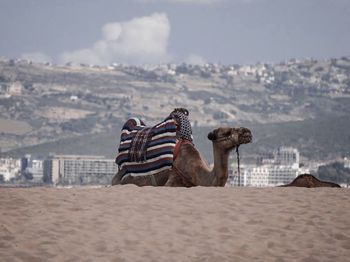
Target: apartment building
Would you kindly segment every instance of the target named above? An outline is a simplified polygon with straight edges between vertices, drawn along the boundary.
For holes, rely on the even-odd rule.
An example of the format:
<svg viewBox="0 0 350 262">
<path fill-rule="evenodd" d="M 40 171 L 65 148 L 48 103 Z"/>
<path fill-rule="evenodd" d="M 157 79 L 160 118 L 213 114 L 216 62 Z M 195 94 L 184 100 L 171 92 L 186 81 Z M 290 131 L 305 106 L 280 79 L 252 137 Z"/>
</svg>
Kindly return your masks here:
<svg viewBox="0 0 350 262">
<path fill-rule="evenodd" d="M 344 160 L 344 168 L 346 168 L 350 169 L 350 158 L 345 157 Z"/>
<path fill-rule="evenodd" d="M 45 165 L 50 172 L 45 174 L 45 180 L 50 179 L 54 185 L 81 185 L 102 184 L 109 185 L 113 177 L 117 171 L 117 166 L 114 161 L 114 159 L 108 159 L 102 156 L 73 155 L 57 155 L 50 159 Z"/>
<path fill-rule="evenodd" d="M 5 181 L 4 182 L 8 181 L 13 178 L 15 178 L 20 174 L 21 168 L 21 160 L 8 157 L 3 157 L 5 158 L 0 158 L 0 172 L 1 180 Z"/>
</svg>

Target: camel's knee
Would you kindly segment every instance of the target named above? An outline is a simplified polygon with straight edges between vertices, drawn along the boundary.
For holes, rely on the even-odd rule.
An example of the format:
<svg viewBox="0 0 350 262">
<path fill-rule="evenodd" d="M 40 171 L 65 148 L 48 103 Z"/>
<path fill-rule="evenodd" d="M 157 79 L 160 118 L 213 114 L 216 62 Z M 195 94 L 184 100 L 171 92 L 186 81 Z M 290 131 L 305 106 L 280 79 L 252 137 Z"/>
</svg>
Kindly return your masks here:
<svg viewBox="0 0 350 262">
<path fill-rule="evenodd" d="M 121 183 L 121 177 L 122 177 L 119 171 L 118 173 L 116 173 L 112 180 L 112 186 L 117 185 Z"/>
</svg>

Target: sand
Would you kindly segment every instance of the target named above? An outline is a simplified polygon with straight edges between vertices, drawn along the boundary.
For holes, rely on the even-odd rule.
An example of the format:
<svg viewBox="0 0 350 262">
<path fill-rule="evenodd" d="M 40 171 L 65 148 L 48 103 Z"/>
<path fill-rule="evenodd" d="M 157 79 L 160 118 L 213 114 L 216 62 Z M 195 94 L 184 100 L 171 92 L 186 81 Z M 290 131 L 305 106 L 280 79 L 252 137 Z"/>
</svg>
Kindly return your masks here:
<svg viewBox="0 0 350 262">
<path fill-rule="evenodd" d="M 74 188 L 70 189 L 44 188 L 17 189 L 11 188 L 0 188 L 0 261 L 150 261 L 326 261 L 350 261 L 350 189 L 320 188 L 316 189 L 296 188 L 188 188 L 169 188 L 139 187 L 129 185 L 101 188 Z"/>
</svg>

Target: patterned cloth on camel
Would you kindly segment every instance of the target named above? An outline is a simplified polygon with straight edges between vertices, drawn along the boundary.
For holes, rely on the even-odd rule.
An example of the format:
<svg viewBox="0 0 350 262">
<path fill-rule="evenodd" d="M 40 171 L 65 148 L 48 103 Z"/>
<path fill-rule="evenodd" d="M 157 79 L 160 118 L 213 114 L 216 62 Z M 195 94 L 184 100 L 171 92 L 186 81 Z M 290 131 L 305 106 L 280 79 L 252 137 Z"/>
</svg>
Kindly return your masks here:
<svg viewBox="0 0 350 262">
<path fill-rule="evenodd" d="M 171 168 L 173 161 L 173 154 L 177 139 L 176 134 L 177 128 L 176 121 L 170 116 L 162 122 L 152 127 L 147 127 L 139 118 L 132 118 L 127 121 L 122 128 L 120 144 L 118 150 L 118 154 L 116 158 L 116 162 L 123 174 L 123 177 L 130 175 L 135 176 L 140 176 L 151 175 Z"/>
</svg>

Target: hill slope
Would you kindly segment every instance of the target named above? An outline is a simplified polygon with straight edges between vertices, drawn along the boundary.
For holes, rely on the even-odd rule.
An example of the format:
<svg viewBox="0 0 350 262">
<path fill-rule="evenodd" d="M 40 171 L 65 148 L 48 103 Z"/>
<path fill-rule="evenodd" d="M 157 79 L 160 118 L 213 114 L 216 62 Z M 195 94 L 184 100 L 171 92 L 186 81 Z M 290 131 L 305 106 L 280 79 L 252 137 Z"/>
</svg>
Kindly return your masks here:
<svg viewBox="0 0 350 262">
<path fill-rule="evenodd" d="M 212 128 L 224 125 L 235 126 L 243 125 L 251 128 L 255 136 L 254 144 L 246 146 L 247 152 L 253 156 L 265 151 L 272 147 L 287 145 L 298 147 L 304 155 L 312 159 L 327 158 L 346 154 L 350 144 L 347 133 L 350 109 L 350 59 L 345 57 L 326 61 L 306 60 L 270 65 L 263 64 L 247 66 L 230 65 L 226 66 L 218 65 L 193 66 L 189 65 L 166 65 L 151 67 L 143 67 L 117 66 L 113 67 L 57 66 L 35 64 L 25 61 L 0 61 L 0 146 L 3 152 L 16 154 L 25 153 L 46 154 L 50 152 L 63 153 L 88 153 L 108 155 L 114 155 L 118 134 L 122 124 L 131 116 L 141 117 L 147 124 L 152 125 L 165 118 L 174 107 L 188 107 L 194 127 L 196 144 L 209 158 L 211 150 L 205 134 Z"/>
</svg>

